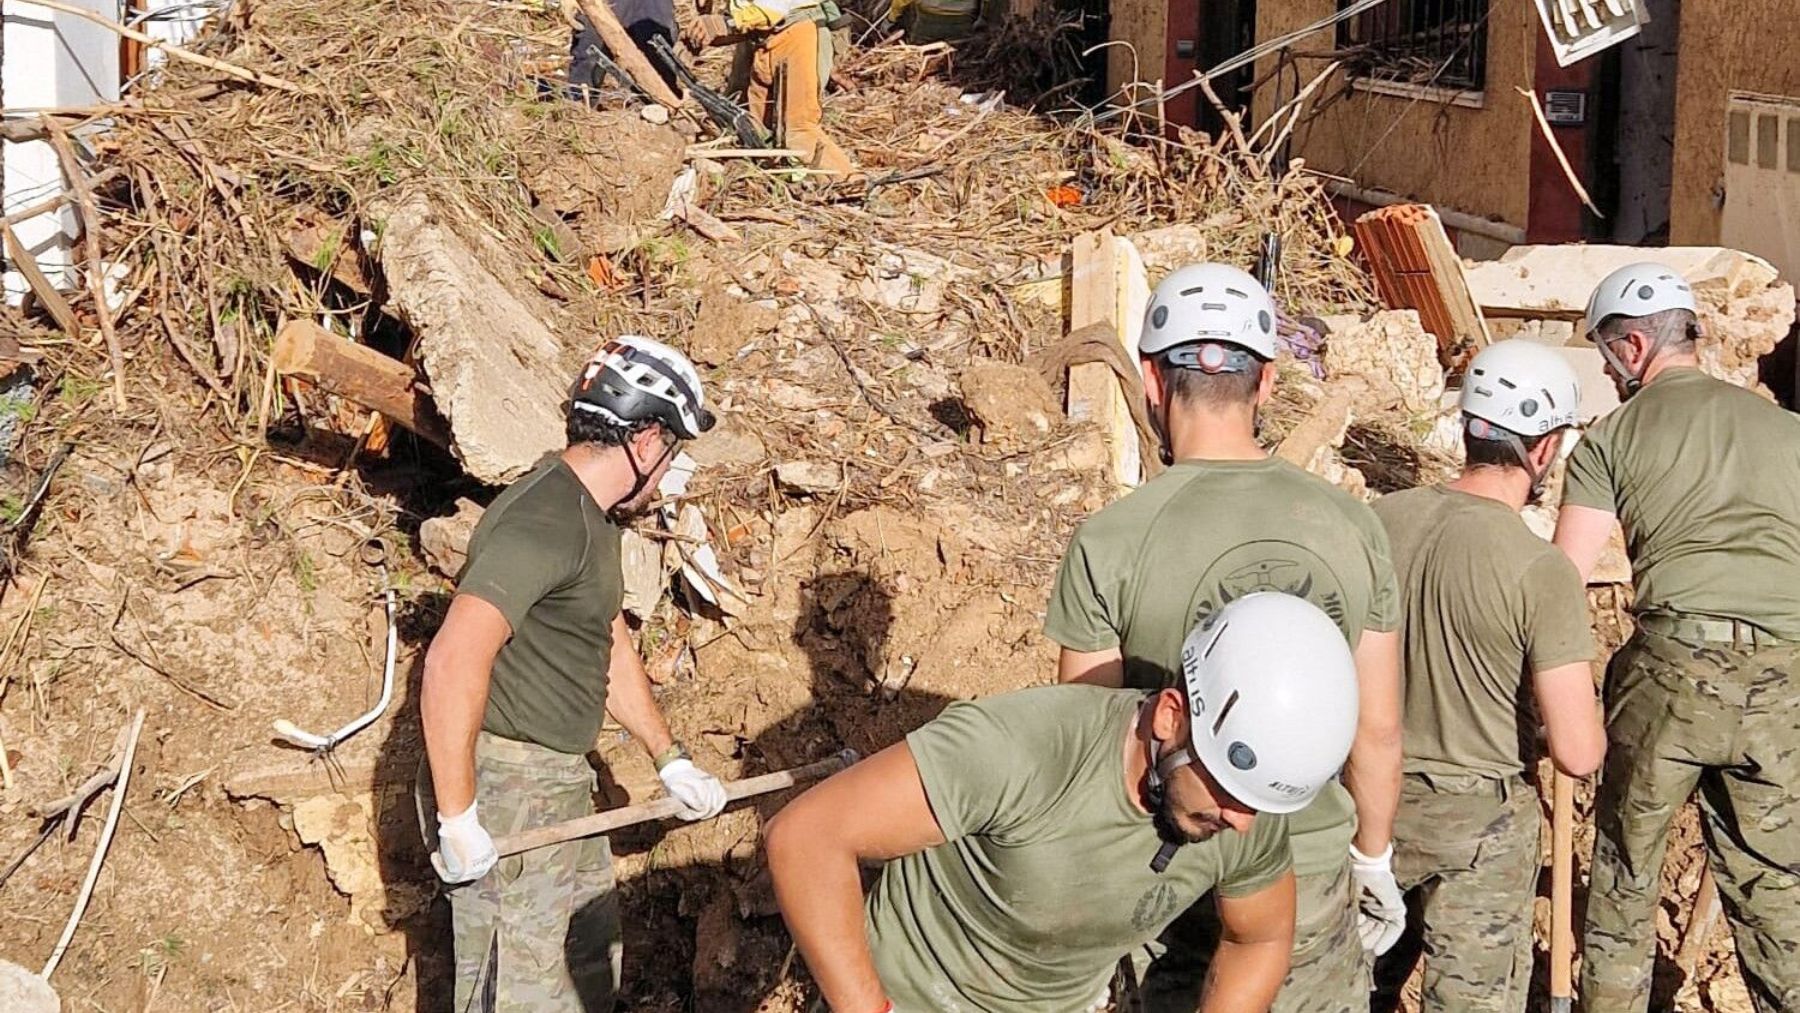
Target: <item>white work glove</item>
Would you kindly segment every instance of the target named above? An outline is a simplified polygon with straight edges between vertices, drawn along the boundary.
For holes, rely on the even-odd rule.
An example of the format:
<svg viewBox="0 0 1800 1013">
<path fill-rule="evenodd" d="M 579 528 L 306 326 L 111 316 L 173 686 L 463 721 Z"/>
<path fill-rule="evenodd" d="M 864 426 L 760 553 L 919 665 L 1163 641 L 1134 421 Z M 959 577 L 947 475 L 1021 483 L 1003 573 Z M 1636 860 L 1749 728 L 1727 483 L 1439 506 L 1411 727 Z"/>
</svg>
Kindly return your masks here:
<svg viewBox="0 0 1800 1013">
<path fill-rule="evenodd" d="M 669 795 L 685 806 L 679 815 L 685 820 L 692 821 L 707 819 L 717 815 L 727 803 L 725 788 L 715 776 L 695 766 L 690 759 L 678 758 L 668 763 L 657 773 Z"/>
<path fill-rule="evenodd" d="M 446 883 L 455 884 L 470 882 L 485 876 L 496 864 L 499 857 L 492 839 L 479 822 L 476 803 L 472 803 L 466 811 L 448 818 L 440 812 L 437 816 L 439 849 L 430 856 L 435 870 Z"/>
<path fill-rule="evenodd" d="M 1391 842 L 1381 855 L 1373 857 L 1362 854 L 1352 843 L 1350 847 L 1352 874 L 1357 893 L 1359 912 L 1358 930 L 1364 950 L 1376 956 L 1384 954 L 1397 943 L 1405 928 L 1406 910 L 1403 896 L 1392 870 L 1393 848 Z"/>
</svg>

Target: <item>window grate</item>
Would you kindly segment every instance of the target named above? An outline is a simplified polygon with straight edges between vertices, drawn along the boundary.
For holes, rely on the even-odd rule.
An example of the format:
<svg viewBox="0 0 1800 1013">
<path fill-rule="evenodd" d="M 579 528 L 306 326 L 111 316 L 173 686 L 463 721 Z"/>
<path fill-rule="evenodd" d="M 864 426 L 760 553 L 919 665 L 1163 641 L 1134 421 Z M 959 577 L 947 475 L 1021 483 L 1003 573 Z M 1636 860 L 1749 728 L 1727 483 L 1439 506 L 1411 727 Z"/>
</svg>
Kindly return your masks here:
<svg viewBox="0 0 1800 1013">
<path fill-rule="evenodd" d="M 1337 48 L 1348 53 L 1348 68 L 1352 77 L 1464 91 L 1484 90 L 1489 0 L 1390 0 L 1337 25 Z M 1337 0 L 1340 11 L 1348 7 L 1352 0 Z"/>
</svg>

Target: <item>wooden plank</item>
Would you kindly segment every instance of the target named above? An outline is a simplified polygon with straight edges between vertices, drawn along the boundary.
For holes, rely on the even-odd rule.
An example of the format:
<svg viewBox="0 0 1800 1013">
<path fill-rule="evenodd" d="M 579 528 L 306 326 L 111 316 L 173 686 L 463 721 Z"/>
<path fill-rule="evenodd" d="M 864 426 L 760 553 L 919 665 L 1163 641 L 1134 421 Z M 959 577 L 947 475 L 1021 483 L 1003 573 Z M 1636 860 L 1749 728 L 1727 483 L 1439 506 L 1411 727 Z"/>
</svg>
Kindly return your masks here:
<svg viewBox="0 0 1800 1013">
<path fill-rule="evenodd" d="M 279 374 L 303 379 L 329 392 L 387 416 L 417 434 L 441 446 L 449 446 L 448 430 L 428 397 L 417 389 L 413 367 L 372 349 L 340 337 L 306 320 L 291 320 L 276 335 L 274 351 L 275 369 Z"/>
<path fill-rule="evenodd" d="M 680 107 L 680 100 L 649 62 L 643 52 L 620 23 L 607 0 L 577 0 L 577 6 L 600 36 L 614 61 L 651 100 L 672 110 Z"/>
<path fill-rule="evenodd" d="M 1131 360 L 1136 361 L 1136 336 L 1148 298 L 1148 287 L 1141 261 L 1129 243 L 1104 229 L 1076 237 L 1071 256 L 1069 319 L 1070 334 L 1096 324 L 1108 324 Z M 1072 419 L 1095 421 L 1108 449 L 1109 473 L 1121 487 L 1135 487 L 1142 478 L 1142 462 L 1137 430 L 1122 386 L 1116 374 L 1104 363 L 1082 363 L 1069 368 L 1067 410 Z"/>
<path fill-rule="evenodd" d="M 73 339 L 81 341 L 79 326 L 71 306 L 40 269 L 33 254 L 20 242 L 9 221 L 0 221 L 0 233 L 3 233 L 6 253 L 14 268 L 20 272 L 39 302 L 57 323 L 60 328 Z"/>
</svg>

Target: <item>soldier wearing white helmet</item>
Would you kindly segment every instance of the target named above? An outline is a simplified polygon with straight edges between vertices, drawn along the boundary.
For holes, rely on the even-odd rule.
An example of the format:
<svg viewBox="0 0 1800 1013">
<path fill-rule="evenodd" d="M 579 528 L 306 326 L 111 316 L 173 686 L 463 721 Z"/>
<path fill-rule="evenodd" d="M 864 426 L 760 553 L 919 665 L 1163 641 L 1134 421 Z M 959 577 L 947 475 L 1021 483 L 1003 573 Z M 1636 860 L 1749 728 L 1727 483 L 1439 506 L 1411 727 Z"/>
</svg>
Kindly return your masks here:
<svg viewBox="0 0 1800 1013">
<path fill-rule="evenodd" d="M 1658 876 L 1670 820 L 1698 787 L 1710 859 L 1749 989 L 1759 1009 L 1800 1009 L 1800 839 L 1792 821 L 1800 790 L 1800 586 L 1800 420 L 1767 400 L 1700 372 L 1695 341 L 1700 335 L 1692 292 L 1678 274 L 1650 262 L 1621 268 L 1600 283 L 1589 305 L 1587 326 L 1626 402 L 1588 430 L 1570 458 L 1555 540 L 1583 574 L 1591 572 L 1619 522 L 1633 567 L 1635 634 L 1610 662 L 1607 679 L 1609 749 L 1596 801 L 1596 839 L 1580 993 L 1588 1010 L 1643 1010 L 1649 994 Z"/>
<path fill-rule="evenodd" d="M 660 342 L 627 335 L 602 346 L 574 383 L 566 411 L 567 449 L 548 457 L 494 499 L 475 530 L 452 603 L 426 655 L 420 705 L 427 761 L 420 770 L 421 821 L 436 869 L 450 890 L 456 965 L 455 1008 L 467 1010 L 484 990 L 501 1009 L 564 1010 L 610 1009 L 620 973 L 620 930 L 607 841 L 598 836 L 499 860 L 489 829 L 508 833 L 590 814 L 594 774 L 587 761 L 605 714 L 613 716 L 653 757 L 662 782 L 690 820 L 714 816 L 726 802 L 721 782 L 698 767 L 669 731 L 621 613 L 620 521 L 644 509 L 682 442 L 712 426 L 698 374 L 684 355 Z"/>
<path fill-rule="evenodd" d="M 1391 493 L 1373 505 L 1389 534 L 1403 602 L 1404 784 L 1394 831 L 1394 866 L 1399 888 L 1415 894 L 1410 919 L 1418 930 L 1377 962 L 1377 1010 L 1398 1008 L 1400 990 L 1422 955 L 1427 953 L 1421 1007 L 1427 1013 L 1523 1010 L 1531 971 L 1532 914 L 1540 857 L 1537 793 L 1526 778 L 1536 763 L 1540 714 L 1554 764 L 1575 778 L 1595 771 L 1606 746 L 1589 663 L 1593 654 L 1584 587 L 1569 560 L 1525 526 L 1518 512 L 1536 496 L 1557 455 L 1563 431 L 1578 422 L 1579 384 L 1569 363 L 1553 349 L 1520 339 L 1488 346 L 1469 363 L 1461 396 L 1466 462 L 1460 477 L 1446 484 Z"/>
<path fill-rule="evenodd" d="M 1315 606 L 1289 595 L 1256 592 L 1228 604 L 1187 635 L 1176 683 L 1156 693 L 1066 685 L 1033 688 L 951 706 L 897 744 L 804 793 L 767 825 L 763 841 L 779 904 L 798 948 L 831 1010 L 1087 1013 L 1105 1008 L 1114 966 L 1210 891 L 1225 931 L 1205 999 L 1187 1006 L 1208 1013 L 1269 1008 L 1288 965 L 1296 915 L 1287 822 L 1336 777 L 1355 735 L 1359 702 L 1354 662 L 1336 624 Z M 865 901 L 858 865 L 886 863 Z"/>
<path fill-rule="evenodd" d="M 1387 948 L 1405 919 L 1386 859 L 1400 785 L 1398 608 L 1385 533 L 1367 506 L 1303 470 L 1270 455 L 1257 440 L 1256 414 L 1276 383 L 1276 312 L 1272 299 L 1249 274 L 1227 265 L 1207 264 L 1178 269 L 1156 286 L 1139 344 L 1150 413 L 1156 420 L 1170 469 L 1082 523 L 1067 550 L 1049 606 L 1045 633 L 1061 646 L 1060 679 L 1157 691 L 1179 683 L 1183 640 L 1191 628 L 1235 600 L 1257 591 L 1281 591 L 1304 598 L 1326 611 L 1355 655 L 1361 692 L 1358 729 L 1343 783 L 1330 783 L 1314 802 L 1291 818 L 1298 893 L 1298 919 L 1293 969 L 1274 1007 L 1278 1013 L 1337 1012 L 1367 1003 L 1371 951 Z M 1144 985 L 1149 1009 L 1192 1011 L 1219 928 L 1202 904 L 1153 949 Z"/>
</svg>

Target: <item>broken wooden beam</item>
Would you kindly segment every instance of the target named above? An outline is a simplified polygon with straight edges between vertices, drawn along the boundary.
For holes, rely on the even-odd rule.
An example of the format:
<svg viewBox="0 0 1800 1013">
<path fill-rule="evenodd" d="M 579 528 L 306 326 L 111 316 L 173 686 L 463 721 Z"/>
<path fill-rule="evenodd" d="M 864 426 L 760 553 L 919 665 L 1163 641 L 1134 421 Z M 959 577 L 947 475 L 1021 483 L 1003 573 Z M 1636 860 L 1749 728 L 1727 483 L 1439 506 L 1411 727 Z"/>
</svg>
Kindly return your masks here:
<svg viewBox="0 0 1800 1013">
<path fill-rule="evenodd" d="M 417 388 L 414 368 L 374 349 L 340 337 L 308 321 L 294 320 L 284 325 L 276 336 L 274 351 L 276 372 L 312 383 L 326 391 L 387 416 L 418 435 L 441 446 L 449 446 L 449 431 L 429 398 Z"/>
<path fill-rule="evenodd" d="M 1149 296 L 1149 285 L 1142 261 L 1132 244 L 1104 229 L 1078 236 L 1072 245 L 1070 279 L 1069 330 L 1072 334 L 1097 324 L 1108 325 L 1121 346 L 1128 362 L 1137 361 L 1137 337 Z M 1095 421 L 1108 448 L 1108 473 L 1120 487 L 1135 487 L 1143 477 L 1142 449 L 1126 392 L 1117 374 L 1105 363 L 1087 362 L 1069 367 L 1066 407 L 1070 419 Z"/>
<path fill-rule="evenodd" d="M 1438 338 L 1440 362 L 1446 370 L 1458 374 L 1475 353 L 1491 341 L 1484 319 L 1469 290 L 1462 263 L 1451 245 L 1436 210 L 1427 204 L 1403 204 L 1380 208 L 1360 216 L 1353 225 L 1357 243 L 1362 248 L 1385 304 L 1392 309 L 1416 309 L 1425 328 Z"/>
<path fill-rule="evenodd" d="M 292 226 L 287 236 L 286 249 L 290 258 L 341 283 L 359 296 L 368 297 L 372 294 L 371 273 L 361 250 L 352 240 L 349 225 L 335 220 L 311 208 L 304 208 L 295 214 Z"/>
<path fill-rule="evenodd" d="M 653 101 L 673 111 L 680 106 L 680 99 L 648 61 L 639 47 L 620 23 L 607 0 L 577 0 L 577 6 L 600 36 L 612 58 L 631 79 L 633 83 Z"/>
</svg>

